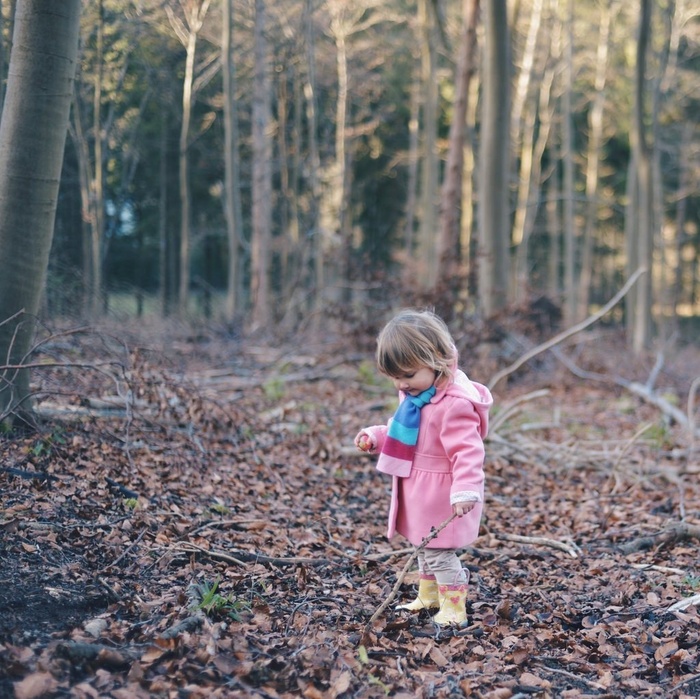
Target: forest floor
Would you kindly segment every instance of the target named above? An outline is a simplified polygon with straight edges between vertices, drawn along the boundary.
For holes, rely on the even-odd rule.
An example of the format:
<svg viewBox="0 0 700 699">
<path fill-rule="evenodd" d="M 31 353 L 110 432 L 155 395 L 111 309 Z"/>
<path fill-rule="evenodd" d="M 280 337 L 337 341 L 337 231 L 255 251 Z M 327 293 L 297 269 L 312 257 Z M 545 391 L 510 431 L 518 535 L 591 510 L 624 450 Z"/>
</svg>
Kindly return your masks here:
<svg viewBox="0 0 700 699">
<path fill-rule="evenodd" d="M 462 556 L 471 574 L 466 628 L 436 628 L 428 613 L 395 612 L 395 603 L 412 597 L 416 574 L 406 574 L 394 600 L 371 624 L 370 619 L 393 590 L 411 553 L 405 541 L 385 539 L 389 484 L 369 457 L 355 453 L 351 441 L 361 426 L 386 421 L 396 402 L 390 385 L 373 370 L 372 338 L 350 332 L 338 342 L 275 344 L 205 333 L 166 342 L 121 329 L 117 336 L 95 331 L 68 331 L 44 338 L 37 352 L 37 405 L 45 421 L 41 432 L 0 440 L 0 697 L 61 697 L 133 699 L 159 697 L 455 698 L 700 697 L 700 620 L 694 597 L 700 590 L 698 535 L 700 528 L 700 463 L 689 429 L 664 413 L 670 404 L 685 414 L 691 384 L 700 374 L 700 349 L 688 346 L 668 352 L 662 366 L 654 356 L 632 360 L 615 330 L 598 329 L 564 342 L 559 358 L 544 352 L 494 386 L 495 405 L 486 456 L 487 496 L 481 536 Z M 466 334 L 458 339 L 463 363 L 473 378 L 485 382 L 527 348 L 494 341 L 487 345 Z M 654 393 L 634 392 L 652 376 Z"/>
</svg>

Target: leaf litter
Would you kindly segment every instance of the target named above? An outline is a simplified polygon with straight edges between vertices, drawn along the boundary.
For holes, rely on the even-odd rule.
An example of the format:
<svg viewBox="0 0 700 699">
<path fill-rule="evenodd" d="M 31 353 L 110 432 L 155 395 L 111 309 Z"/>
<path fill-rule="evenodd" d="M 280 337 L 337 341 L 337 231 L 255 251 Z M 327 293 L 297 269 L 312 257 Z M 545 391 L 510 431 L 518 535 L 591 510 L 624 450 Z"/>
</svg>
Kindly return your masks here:
<svg viewBox="0 0 700 699">
<path fill-rule="evenodd" d="M 372 352 L 340 345 L 306 353 L 213 337 L 181 340 L 165 352 L 87 334 L 66 337 L 52 349 L 56 364 L 37 376 L 38 408 L 51 418 L 40 432 L 1 441 L 3 499 L 0 526 L 0 695 L 22 698 L 53 696 L 98 697 L 481 697 L 491 699 L 534 697 L 693 697 L 700 694 L 699 622 L 697 604 L 670 608 L 698 593 L 699 468 L 688 433 L 618 386 L 581 382 L 556 363 L 525 369 L 496 391 L 495 429 L 487 445 L 487 500 L 480 538 L 461 557 L 471 573 L 467 627 L 437 630 L 426 611 L 413 616 L 389 606 L 365 633 L 368 622 L 392 589 L 411 551 L 403 541 L 384 539 L 389 485 L 370 459 L 353 451 L 351 441 L 360 425 L 384 421 L 392 408 L 391 388 L 369 370 Z M 663 374 L 668 390 L 685 399 L 699 357 L 682 357 Z M 583 357 L 593 367 L 613 371 L 610 339 Z M 474 377 L 491 369 L 491 355 L 475 354 Z M 410 598 L 417 579 L 410 573 L 401 587 L 401 597 Z M 83 372 L 66 366 L 80 355 Z"/>
</svg>

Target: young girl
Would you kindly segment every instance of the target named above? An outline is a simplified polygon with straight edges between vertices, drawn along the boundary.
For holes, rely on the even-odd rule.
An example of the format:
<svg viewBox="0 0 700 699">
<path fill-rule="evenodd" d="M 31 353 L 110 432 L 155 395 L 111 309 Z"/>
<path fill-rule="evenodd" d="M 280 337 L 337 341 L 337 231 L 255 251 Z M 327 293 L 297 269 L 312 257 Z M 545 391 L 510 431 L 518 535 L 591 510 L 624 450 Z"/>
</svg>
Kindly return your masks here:
<svg viewBox="0 0 700 699">
<path fill-rule="evenodd" d="M 416 600 L 398 607 L 412 611 L 434 608 L 440 609 L 433 619 L 438 624 L 464 624 L 469 571 L 464 569 L 455 551 L 473 542 L 478 535 L 484 494 L 484 445 L 492 397 L 486 386 L 470 381 L 457 366 L 457 350 L 445 323 L 433 313 L 407 310 L 398 314 L 387 324 L 378 337 L 376 354 L 379 371 L 392 378 L 399 393 L 399 408 L 388 424 L 363 428 L 354 439 L 359 450 L 378 455 L 377 470 L 392 475 L 392 490 L 387 535 L 390 539 L 397 531 L 416 546 L 453 513 L 457 517 L 418 554 L 419 584 Z"/>
</svg>

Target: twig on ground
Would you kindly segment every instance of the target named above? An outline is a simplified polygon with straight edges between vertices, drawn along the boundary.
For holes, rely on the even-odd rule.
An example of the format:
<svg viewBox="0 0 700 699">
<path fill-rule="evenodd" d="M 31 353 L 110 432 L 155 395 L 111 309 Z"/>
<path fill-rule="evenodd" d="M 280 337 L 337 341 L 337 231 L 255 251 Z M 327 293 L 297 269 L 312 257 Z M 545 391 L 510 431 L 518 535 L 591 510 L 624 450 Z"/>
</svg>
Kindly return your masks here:
<svg viewBox="0 0 700 699">
<path fill-rule="evenodd" d="M 668 574 L 677 575 L 686 575 L 686 571 L 682 569 L 670 567 L 651 564 L 632 564 L 632 568 L 643 571 L 649 570 Z"/>
<path fill-rule="evenodd" d="M 544 537 L 533 537 L 509 534 L 501 533 L 491 533 L 498 539 L 519 543 L 532 545 L 549 547 L 563 551 L 567 553 L 574 558 L 579 558 L 580 550 L 575 544 L 562 542 Z"/>
<path fill-rule="evenodd" d="M 668 607 L 666 611 L 669 612 L 682 611 L 686 609 L 691 606 L 700 604 L 700 593 L 695 595 L 687 598 L 682 599 Z"/>
<path fill-rule="evenodd" d="M 685 522 L 679 522 L 658 533 L 640 537 L 620 546 L 620 549 L 623 554 L 629 554 L 648 549 L 664 544 L 673 544 L 679 541 L 690 539 L 700 539 L 700 525 L 692 525 Z"/>
<path fill-rule="evenodd" d="M 454 520 L 457 515 L 453 514 L 436 528 L 432 530 L 430 534 L 421 541 L 421 543 L 413 552 L 402 569 L 392 590 L 384 601 L 374 613 L 366 625 L 362 637 L 365 638 L 371 629 L 373 624 L 390 604 L 396 596 L 410 567 L 419 554 L 426 546 L 431 541 L 438 536 L 440 532 L 444 529 Z"/>
</svg>

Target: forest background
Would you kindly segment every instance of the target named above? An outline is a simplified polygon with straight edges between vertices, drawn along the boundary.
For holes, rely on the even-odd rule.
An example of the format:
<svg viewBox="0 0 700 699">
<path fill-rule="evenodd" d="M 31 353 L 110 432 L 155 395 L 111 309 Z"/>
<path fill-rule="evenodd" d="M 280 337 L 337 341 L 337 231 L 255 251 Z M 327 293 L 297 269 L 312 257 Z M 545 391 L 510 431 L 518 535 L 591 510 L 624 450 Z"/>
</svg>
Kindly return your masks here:
<svg viewBox="0 0 700 699">
<path fill-rule="evenodd" d="M 544 295 L 560 307 L 569 326 L 606 302 L 639 267 L 646 270 L 615 320 L 624 320 L 635 349 L 677 336 L 680 324 L 698 313 L 700 140 L 698 122 L 700 24 L 695 3 L 534 0 L 507 3 L 449 2 L 250 2 L 93 0 L 82 4 L 79 58 L 44 305 L 44 316 L 158 315 L 223 320 L 231 327 L 295 329 L 340 315 L 357 317 L 414 301 L 434 305 L 451 319 L 477 313 L 489 317 L 509 304 L 523 304 Z M 14 2 L 2 2 L 2 72 L 11 58 Z"/>
</svg>

